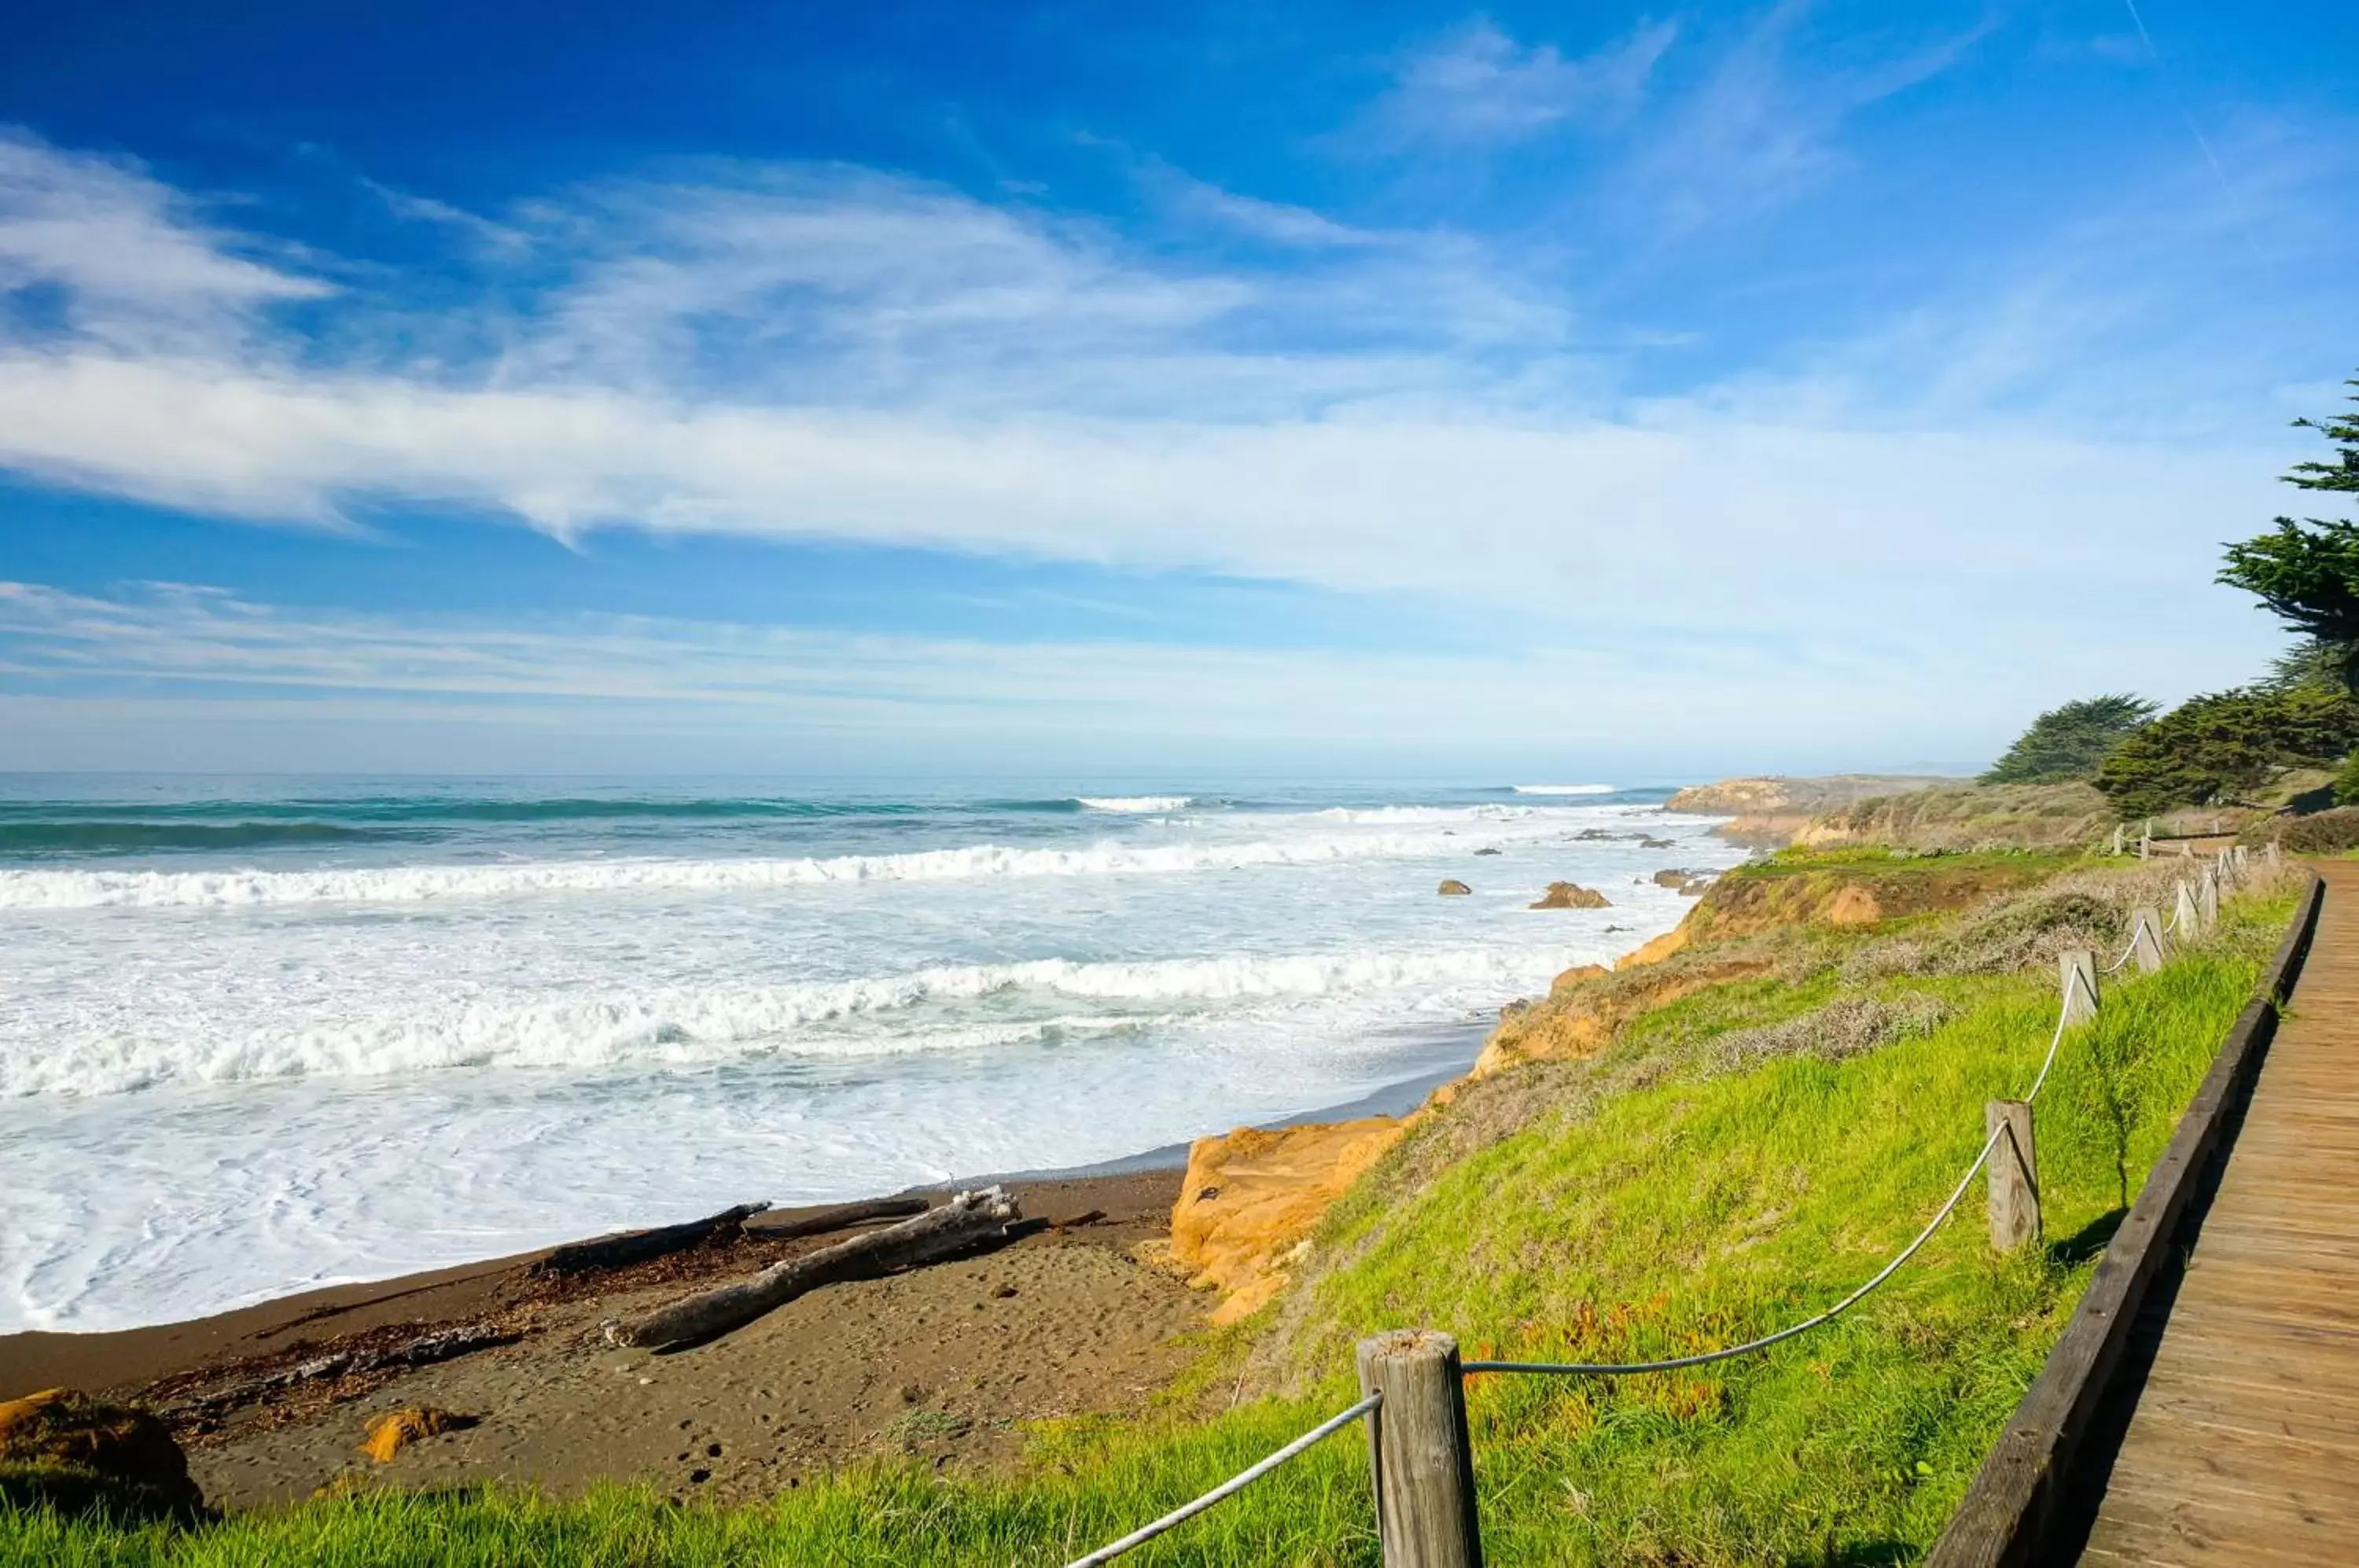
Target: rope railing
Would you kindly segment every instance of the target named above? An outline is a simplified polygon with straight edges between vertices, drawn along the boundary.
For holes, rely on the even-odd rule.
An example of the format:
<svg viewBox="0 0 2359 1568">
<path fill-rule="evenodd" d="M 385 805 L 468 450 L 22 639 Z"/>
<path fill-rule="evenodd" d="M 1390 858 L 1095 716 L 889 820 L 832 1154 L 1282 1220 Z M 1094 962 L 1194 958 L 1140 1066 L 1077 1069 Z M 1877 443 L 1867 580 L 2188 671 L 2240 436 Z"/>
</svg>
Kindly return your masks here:
<svg viewBox="0 0 2359 1568">
<path fill-rule="evenodd" d="M 1457 1361 L 1454 1345 L 1448 1351 L 1450 1400 L 1456 1401 L 1459 1378 L 1471 1374 L 1631 1376 L 1686 1369 L 1757 1353 L 1823 1326 L 1851 1311 L 1888 1281 L 1924 1247 L 1953 1214 L 2015 1124 L 1999 1117 L 1951 1192 L 1920 1230 L 1868 1279 L 1828 1308 L 1802 1321 L 1742 1343 L 1680 1356 L 1630 1363 L 1561 1363 L 1490 1360 Z M 1353 1422 L 1376 1414 L 1383 1394 L 1374 1391 L 1218 1486 L 1114 1541 L 1071 1562 L 1066 1568 L 1096 1568 L 1130 1552 L 1223 1501 Z M 2043 1091 L 2071 1024 L 2093 1016 L 2100 1004 L 2093 975 L 2117 974 L 2135 957 L 2141 939 L 2151 932 L 2157 948 L 2171 934 L 2192 935 L 2185 918 L 2192 901 L 2182 899 L 2169 924 L 2155 931 L 2143 909 L 2134 914 L 2130 940 L 2119 958 L 2099 970 L 2086 953 L 2068 956 L 2062 967 L 2062 990 L 2057 1019 L 2031 1085 L 2017 1105 L 2027 1108 Z M 1379 1475 L 1377 1489 L 1389 1563 L 1390 1523 L 1382 1505 L 1386 1484 Z M 1453 1421 L 1461 1446 L 1465 1443 L 1462 1404 L 1456 1405 Z M 1471 1511 L 1462 1520 L 1464 1530 L 1473 1530 Z M 2198 909 L 2197 925 L 2208 918 Z"/>
<path fill-rule="evenodd" d="M 1125 1536 L 1071 1563 L 1066 1568 L 1098 1568 L 1203 1512 L 1375 1410 L 1381 1401 L 1381 1393 L 1371 1394 L 1202 1495 Z"/>
<path fill-rule="evenodd" d="M 2004 1123 L 1994 1127 L 1944 1203 L 1914 1238 L 1862 1285 L 1824 1311 L 1806 1320 L 1742 1344 L 1683 1356 L 1640 1363 L 1551 1363 L 1481 1360 L 1463 1363 L 1463 1372 L 1624 1376 L 1678 1370 L 1733 1358 L 1763 1350 L 1832 1322 L 1858 1304 L 1896 1274 L 1932 1237 L 1955 1211 L 2007 1128 Z M 2043 1088 L 2073 1016 L 2069 988 L 2041 1064 L 2023 1103 L 2033 1103 Z M 2067 969 L 2067 987 L 2081 987 L 2093 1005 L 2096 1000 L 2083 972 L 2077 967 Z"/>
</svg>

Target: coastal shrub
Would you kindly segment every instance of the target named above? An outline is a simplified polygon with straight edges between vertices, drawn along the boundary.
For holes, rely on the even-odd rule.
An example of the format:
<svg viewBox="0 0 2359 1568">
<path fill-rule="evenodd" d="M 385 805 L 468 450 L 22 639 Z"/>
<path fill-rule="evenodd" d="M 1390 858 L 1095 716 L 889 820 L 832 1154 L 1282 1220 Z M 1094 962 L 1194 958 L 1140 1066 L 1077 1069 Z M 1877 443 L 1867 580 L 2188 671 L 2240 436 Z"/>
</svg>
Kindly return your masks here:
<svg viewBox="0 0 2359 1568">
<path fill-rule="evenodd" d="M 2343 807 L 2359 806 L 2359 752 L 2355 752 L 2339 768 L 2332 787 L 2332 797 L 2335 805 Z"/>
<path fill-rule="evenodd" d="M 2309 815 L 2272 821 L 2256 826 L 2252 835 L 2258 843 L 2275 839 L 2287 854 L 2321 855 L 2343 854 L 2359 847 L 2359 808 L 2343 808 Z"/>
<path fill-rule="evenodd" d="M 1984 784 L 2060 782 L 2090 778 L 2104 757 L 2120 740 L 2150 720 L 2158 709 L 2156 703 L 2128 693 L 2111 693 L 2068 702 L 2041 713 L 1978 780 Z"/>
<path fill-rule="evenodd" d="M 2126 737 L 2102 763 L 2095 781 L 2125 819 L 2160 814 L 2176 807 L 2239 802 L 2284 768 L 2335 764 L 2359 746 L 2359 702 L 2341 691 L 2299 686 L 2287 691 L 2242 690 L 2198 696 Z"/>
<path fill-rule="evenodd" d="M 1870 996 L 1850 996 L 1783 1023 L 1732 1031 L 1716 1040 L 1717 1055 L 1731 1068 L 1748 1067 L 1774 1058 L 1804 1055 L 1836 1062 L 1901 1040 L 1930 1035 L 1956 1013 L 1955 1006 L 1938 995 L 1912 991 L 1889 999 Z"/>
</svg>

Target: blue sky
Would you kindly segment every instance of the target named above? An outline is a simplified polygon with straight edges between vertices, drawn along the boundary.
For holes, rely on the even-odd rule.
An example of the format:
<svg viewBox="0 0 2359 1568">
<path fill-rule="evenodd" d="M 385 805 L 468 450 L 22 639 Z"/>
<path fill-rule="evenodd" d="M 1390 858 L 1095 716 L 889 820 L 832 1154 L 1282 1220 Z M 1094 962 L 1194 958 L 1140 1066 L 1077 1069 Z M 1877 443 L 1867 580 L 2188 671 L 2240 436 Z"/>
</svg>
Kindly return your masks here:
<svg viewBox="0 0 2359 1568">
<path fill-rule="evenodd" d="M 2359 363 L 2359 140 L 2347 7 L 2105 4 L 1709 6 L 527 5 L 20 7 L 0 65 L 0 768 L 482 771 L 1541 771 L 1619 776 L 1978 763 L 2042 704 L 2106 688 L 2170 699 L 2247 678 L 2280 641 L 2249 603 L 2210 583 L 2219 548 L 2289 505 L 2275 477 Z"/>
</svg>

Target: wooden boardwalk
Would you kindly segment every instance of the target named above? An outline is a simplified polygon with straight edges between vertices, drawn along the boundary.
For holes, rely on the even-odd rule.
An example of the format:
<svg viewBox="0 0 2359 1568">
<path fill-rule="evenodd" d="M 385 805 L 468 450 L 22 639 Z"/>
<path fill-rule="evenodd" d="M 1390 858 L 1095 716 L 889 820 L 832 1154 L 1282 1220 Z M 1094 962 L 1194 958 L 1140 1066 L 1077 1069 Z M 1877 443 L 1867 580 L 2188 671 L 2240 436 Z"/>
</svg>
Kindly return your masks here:
<svg viewBox="0 0 2359 1568">
<path fill-rule="evenodd" d="M 2149 1343 L 2152 1358 L 2124 1434 L 2102 1484 L 2081 1562 L 2092 1564 L 2359 1564 L 2359 862 L 2321 865 L 2327 887 L 2314 943 L 2266 1059 L 2178 1289 Z"/>
</svg>

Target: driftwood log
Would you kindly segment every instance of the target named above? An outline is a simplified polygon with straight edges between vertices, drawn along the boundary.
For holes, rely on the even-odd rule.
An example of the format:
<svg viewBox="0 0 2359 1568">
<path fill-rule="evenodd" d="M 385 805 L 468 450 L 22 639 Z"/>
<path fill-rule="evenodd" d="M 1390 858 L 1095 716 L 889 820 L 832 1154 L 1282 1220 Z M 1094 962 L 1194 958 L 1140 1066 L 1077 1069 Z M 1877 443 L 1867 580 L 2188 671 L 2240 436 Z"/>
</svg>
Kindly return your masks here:
<svg viewBox="0 0 2359 1568">
<path fill-rule="evenodd" d="M 1020 1214 L 1016 1202 L 995 1185 L 978 1192 L 961 1192 L 943 1204 L 904 1222 L 854 1236 L 801 1258 L 783 1260 L 740 1282 L 689 1296 L 650 1312 L 603 1324 L 606 1339 L 617 1345 L 661 1348 L 697 1345 L 731 1331 L 820 1286 L 851 1279 L 868 1278 L 945 1258 L 1005 1238 Z"/>
<path fill-rule="evenodd" d="M 779 1240 L 824 1234 L 875 1220 L 904 1217 L 925 1213 L 929 1205 L 922 1196 L 871 1200 L 843 1204 L 794 1219 L 767 1223 L 753 1227 L 753 1234 L 765 1240 Z"/>
<path fill-rule="evenodd" d="M 490 1323 L 462 1324 L 434 1330 L 389 1347 L 337 1352 L 309 1359 L 273 1374 L 242 1381 L 163 1407 L 166 1414 L 176 1416 L 209 1415 L 258 1402 L 271 1395 L 317 1380 L 430 1366 L 477 1351 L 518 1343 L 522 1334 Z"/>
<path fill-rule="evenodd" d="M 699 1220 L 613 1236 L 557 1247 L 528 1269 L 531 1275 L 550 1278 L 614 1268 L 688 1249 L 720 1233 L 738 1229 L 745 1220 L 769 1208 L 766 1203 L 741 1204 Z"/>
</svg>

